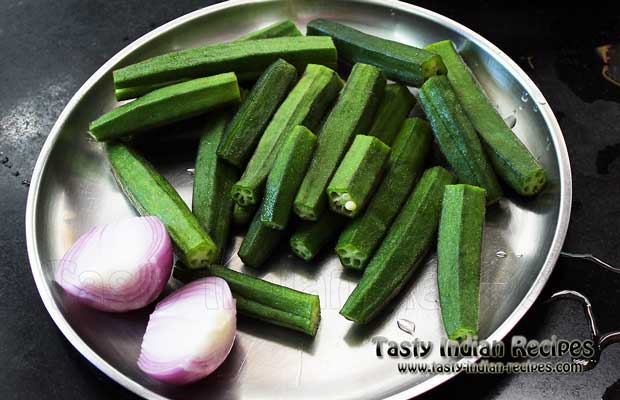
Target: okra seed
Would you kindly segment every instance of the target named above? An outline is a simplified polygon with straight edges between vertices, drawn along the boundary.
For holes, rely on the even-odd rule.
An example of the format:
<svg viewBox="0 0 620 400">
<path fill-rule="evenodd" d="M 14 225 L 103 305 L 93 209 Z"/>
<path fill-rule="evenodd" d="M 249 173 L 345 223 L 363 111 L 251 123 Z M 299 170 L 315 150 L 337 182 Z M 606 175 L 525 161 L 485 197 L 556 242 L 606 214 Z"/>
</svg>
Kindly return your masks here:
<svg viewBox="0 0 620 400">
<path fill-rule="evenodd" d="M 353 201 L 349 200 L 345 202 L 344 208 L 349 211 L 354 211 L 357 207 L 356 203 Z M 348 194 L 346 194 L 344 195 L 350 198 Z"/>
</svg>

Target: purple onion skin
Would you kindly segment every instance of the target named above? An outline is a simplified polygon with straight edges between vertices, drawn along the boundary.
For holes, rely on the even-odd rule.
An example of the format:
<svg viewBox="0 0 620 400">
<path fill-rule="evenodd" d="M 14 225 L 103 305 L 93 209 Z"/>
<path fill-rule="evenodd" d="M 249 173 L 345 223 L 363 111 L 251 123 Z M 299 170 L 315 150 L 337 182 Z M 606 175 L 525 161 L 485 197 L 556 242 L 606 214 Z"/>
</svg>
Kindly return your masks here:
<svg viewBox="0 0 620 400">
<path fill-rule="evenodd" d="M 225 360 L 233 347 L 236 335 L 236 310 L 235 303 L 227 283 L 223 279 L 215 277 L 208 277 L 193 282 L 174 292 L 158 304 L 150 317 L 142 345 L 141 353 L 138 360 L 138 367 L 148 375 L 157 380 L 165 383 L 178 385 L 194 382 L 207 376 L 217 369 Z M 223 327 L 225 331 L 218 339 L 219 347 L 209 347 L 209 354 L 180 354 L 177 358 L 170 360 L 158 354 L 159 344 L 156 339 L 148 340 L 156 335 L 155 330 L 162 328 L 156 323 L 165 318 L 166 324 L 174 324 L 169 315 L 176 315 L 180 318 L 189 318 L 198 321 L 204 320 L 210 312 L 221 312 L 230 313 L 230 320 L 226 321 L 228 325 Z M 190 315 L 178 315 L 176 305 L 181 302 L 188 300 L 191 296 L 201 301 Z M 173 346 L 179 341 L 172 340 L 160 345 Z M 178 340 L 183 340 L 181 333 Z"/>
<path fill-rule="evenodd" d="M 59 264 L 55 274 L 55 280 L 67 293 L 82 303 L 98 310 L 109 312 L 124 312 L 142 308 L 151 303 L 161 294 L 171 274 L 173 261 L 173 248 L 171 240 L 163 224 L 157 217 L 148 216 L 146 217 L 134 217 L 111 224 L 95 226 L 79 238 L 64 255 Z M 93 250 L 93 246 L 101 246 L 102 257 L 109 256 L 112 263 L 115 255 L 115 248 L 106 248 L 106 235 L 125 224 L 134 224 L 146 234 L 152 235 L 152 242 L 139 265 L 131 265 L 116 272 L 108 279 L 103 278 L 96 268 L 88 267 L 88 255 L 81 252 L 85 249 Z M 131 245 L 132 237 L 127 237 L 127 244 Z M 97 240 L 102 243 L 92 243 Z M 117 233 L 122 235 L 122 231 Z"/>
</svg>

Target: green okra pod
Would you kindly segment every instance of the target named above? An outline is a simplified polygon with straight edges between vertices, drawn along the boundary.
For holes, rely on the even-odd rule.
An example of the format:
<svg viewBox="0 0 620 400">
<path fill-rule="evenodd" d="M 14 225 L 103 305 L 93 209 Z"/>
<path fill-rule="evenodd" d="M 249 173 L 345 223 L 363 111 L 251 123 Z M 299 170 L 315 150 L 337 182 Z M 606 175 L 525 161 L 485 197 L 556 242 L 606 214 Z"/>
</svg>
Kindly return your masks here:
<svg viewBox="0 0 620 400">
<path fill-rule="evenodd" d="M 187 282 L 209 276 L 215 276 L 223 279 L 227 282 L 236 301 L 236 307 L 240 314 L 269 323 L 302 332 L 314 337 L 319 326 L 321 316 L 319 296 L 299 291 L 217 265 L 211 265 L 202 270 L 189 270 L 177 267 L 174 268 L 174 276 L 183 282 Z"/>
<path fill-rule="evenodd" d="M 371 124 L 386 83 L 385 78 L 379 69 L 365 64 L 356 64 L 353 69 L 345 86 L 336 103 L 323 124 L 317 135 L 319 139 L 313 160 L 295 198 L 294 207 L 295 213 L 303 219 L 310 220 L 317 220 L 325 208 L 328 202 L 325 190 L 344 155 L 356 135 L 365 133 Z"/>
<path fill-rule="evenodd" d="M 503 120 L 482 89 L 475 76 L 458 53 L 450 39 L 428 45 L 427 49 L 441 56 L 448 70 L 447 77 L 458 98 L 469 118 L 479 135 L 485 148 L 486 153 L 496 172 L 511 188 L 521 195 L 529 196 L 537 194 L 544 188 L 547 180 L 547 174 L 541 165 Z"/>
<path fill-rule="evenodd" d="M 141 132 L 199 115 L 223 106 L 240 102 L 240 94 L 237 79 L 234 73 L 225 73 L 219 75 L 187 81 L 158 89 L 140 98 L 111 110 L 91 123 L 89 127 L 90 134 L 98 141 L 116 140 L 125 138 L 135 133 Z"/>
<path fill-rule="evenodd" d="M 355 29 L 337 22 L 325 19 L 316 19 L 309 22 L 307 26 L 308 35 L 331 36 L 338 50 L 338 57 L 350 64 L 363 63 L 373 65 L 381 69 L 389 79 L 418 87 L 428 78 L 437 74 L 446 74 L 446 69 L 440 57 L 428 51 L 398 42 L 367 34 Z"/>
<path fill-rule="evenodd" d="M 301 222 L 289 240 L 290 246 L 294 254 L 306 261 L 310 261 L 338 235 L 344 225 L 346 218 L 342 216 L 329 212 L 325 212 L 321 216 L 318 221 L 301 221 Z"/>
<path fill-rule="evenodd" d="M 217 157 L 216 151 L 223 137 L 228 118 L 227 114 L 222 114 L 210 118 L 200 140 L 195 167 L 192 201 L 192 211 L 204 229 L 216 243 L 218 250 L 217 260 L 221 260 L 224 250 L 229 239 L 232 220 L 233 202 L 229 194 L 232 186 L 238 178 L 239 173 L 235 168 Z"/>
<path fill-rule="evenodd" d="M 260 138 L 276 110 L 285 98 L 296 79 L 296 71 L 295 67 L 283 60 L 279 59 L 266 69 L 256 83 L 227 127 L 224 137 L 217 151 L 218 156 L 238 168 L 243 168 L 251 156 Z"/>
<path fill-rule="evenodd" d="M 216 261 L 219 249 L 210 236 L 204 231 L 196 217 L 192 213 L 180 196 L 168 181 L 153 168 L 151 164 L 126 145 L 119 143 L 111 143 L 106 146 L 107 155 L 111 164 L 115 179 L 128 200 L 141 215 L 148 215 L 157 216 L 164 225 L 176 247 L 177 253 L 185 265 L 191 268 L 202 268 L 208 264 Z"/>
<path fill-rule="evenodd" d="M 160 55 L 113 71 L 113 76 L 115 89 L 162 84 L 172 81 L 183 79 L 190 79 L 228 72 L 235 72 L 240 81 L 256 79 L 267 67 L 280 58 L 294 65 L 299 71 L 303 71 L 308 63 L 324 65 L 330 68 L 336 68 L 337 51 L 331 38 L 307 37 L 284 37 L 239 41 L 212 45 Z"/>
<path fill-rule="evenodd" d="M 371 320 L 397 295 L 419 265 L 434 241 L 439 221 L 444 187 L 454 182 L 454 177 L 446 170 L 441 167 L 436 167 L 426 170 L 416 187 L 396 218 L 383 242 L 369 263 L 367 268 L 358 284 L 349 297 L 340 312 L 344 317 L 357 323 L 366 323 Z"/>
<path fill-rule="evenodd" d="M 364 269 L 368 262 L 381 242 L 414 186 L 430 149 L 432 135 L 429 123 L 421 119 L 415 118 L 406 119 L 399 133 L 394 142 L 384 177 L 363 214 L 351 221 L 340 235 L 336 247 L 336 251 L 343 266 L 354 269 Z"/>
<path fill-rule="evenodd" d="M 477 335 L 480 285 L 481 248 L 485 211 L 486 193 L 484 189 L 474 186 L 459 184 L 461 185 L 447 185 L 444 192 L 438 238 L 438 268 L 437 275 L 439 294 L 443 323 L 449 339 L 460 340 Z"/>
<path fill-rule="evenodd" d="M 483 187 L 487 192 L 487 201 L 494 204 L 502 195 L 502 191 L 494 171 L 488 160 L 477 134 L 449 82 L 445 76 L 437 76 L 428 79 L 419 92 L 420 101 L 431 124 L 436 139 L 442 152 L 454 171 L 460 182 Z"/>
<path fill-rule="evenodd" d="M 332 211 L 352 218 L 356 216 L 365 206 L 381 178 L 385 163 L 390 153 L 390 148 L 374 136 L 357 135 L 353 143 L 345 155 L 329 184 L 326 191 Z"/>
<path fill-rule="evenodd" d="M 295 126 L 302 125 L 313 131 L 317 128 L 324 114 L 329 108 L 343 86 L 342 81 L 334 71 L 326 67 L 319 65 L 310 64 L 300 79 L 277 110 L 263 134 L 240 180 L 234 185 L 231 194 L 236 203 L 245 207 L 260 203 L 265 182 L 282 144 Z"/>
<path fill-rule="evenodd" d="M 315 149 L 317 138 L 311 131 L 302 126 L 298 125 L 293 130 L 284 143 L 275 160 L 274 165 L 267 179 L 263 200 L 259 209 L 261 221 L 269 227 L 275 229 L 284 230 L 287 226 L 292 211 L 294 198 L 304 176 Z"/>
<path fill-rule="evenodd" d="M 285 231 L 271 228 L 261 221 L 260 213 L 256 212 L 238 251 L 238 255 L 245 265 L 256 268 L 262 266 L 269 257 L 273 254 L 285 235 Z"/>
</svg>

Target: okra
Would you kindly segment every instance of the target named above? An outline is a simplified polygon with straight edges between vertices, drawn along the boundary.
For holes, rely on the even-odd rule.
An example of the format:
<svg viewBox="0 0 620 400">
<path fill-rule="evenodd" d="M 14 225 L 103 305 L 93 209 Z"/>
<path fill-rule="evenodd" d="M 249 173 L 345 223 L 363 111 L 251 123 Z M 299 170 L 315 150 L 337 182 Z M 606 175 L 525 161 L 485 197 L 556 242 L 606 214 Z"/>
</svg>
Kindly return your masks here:
<svg viewBox="0 0 620 400">
<path fill-rule="evenodd" d="M 200 77 L 228 72 L 236 73 L 240 81 L 256 79 L 267 67 L 280 58 L 294 65 L 298 70 L 303 71 L 307 64 L 311 63 L 324 65 L 331 68 L 336 68 L 337 51 L 330 37 L 283 37 L 253 40 L 239 41 L 221 44 L 215 44 L 187 50 L 174 52 L 158 56 L 115 70 L 113 74 L 115 89 L 128 88 L 140 86 L 161 84 L 176 80 Z"/>
<path fill-rule="evenodd" d="M 235 41 L 239 42 L 242 41 L 272 38 L 279 37 L 302 36 L 301 32 L 297 28 L 293 22 L 289 20 L 284 20 L 268 26 L 240 37 Z M 141 96 L 158 88 L 181 82 L 188 80 L 186 78 L 173 81 L 164 82 L 156 84 L 137 86 L 134 87 L 115 89 L 115 96 L 118 101 L 130 99 Z"/>
<path fill-rule="evenodd" d="M 358 63 L 364 63 L 373 65 L 381 69 L 389 79 L 415 86 L 421 85 L 427 78 L 439 74 L 446 74 L 446 69 L 440 57 L 428 51 L 394 41 L 385 39 L 361 32 L 348 26 L 327 19 L 316 19 L 308 23 L 307 28 L 308 35 L 331 36 L 338 50 L 338 57 L 351 64 Z"/>
<path fill-rule="evenodd" d="M 356 135 L 365 133 L 370 126 L 378 105 L 379 101 L 383 94 L 386 81 L 380 70 L 372 66 L 364 64 L 356 64 L 353 69 L 345 86 L 336 103 L 323 124 L 318 134 L 318 142 L 316 151 L 307 173 L 295 198 L 294 207 L 295 213 L 303 219 L 310 220 L 317 220 L 328 202 L 325 191 L 342 158 Z"/>
<path fill-rule="evenodd" d="M 265 193 L 259 210 L 261 222 L 274 229 L 282 230 L 286 228 L 292 211 L 294 198 L 304 176 L 316 146 L 317 138 L 311 131 L 304 127 L 297 125 L 287 138 L 277 156 L 266 183 Z"/>
<path fill-rule="evenodd" d="M 132 134 L 168 124 L 202 114 L 219 107 L 241 101 L 237 79 L 234 73 L 225 73 L 219 75 L 187 81 L 155 90 L 140 98 L 112 110 L 91 123 L 89 129 L 92 136 L 99 141 L 122 139 Z"/>
<path fill-rule="evenodd" d="M 367 268 L 358 284 L 349 297 L 340 312 L 346 318 L 358 323 L 367 323 L 372 319 L 397 295 L 419 265 L 434 241 L 440 216 L 444 186 L 454 183 L 454 177 L 446 170 L 441 167 L 436 167 L 426 170 L 416 187 L 398 215 L 377 252 L 370 261 Z"/>
<path fill-rule="evenodd" d="M 263 132 L 274 114 L 288 93 L 296 78 L 296 68 L 280 58 L 266 69 L 258 80 L 232 120 L 227 126 L 225 135 L 217 151 L 218 157 L 241 169 L 251 156 Z"/>
<path fill-rule="evenodd" d="M 437 76 L 429 79 L 422 87 L 419 92 L 419 99 L 432 126 L 435 137 L 443 154 L 453 169 L 460 182 L 482 187 L 487 191 L 487 201 L 492 204 L 502 196 L 502 191 L 493 169 L 488 161 L 477 134 L 474 128 L 466 114 L 448 80 L 445 76 Z"/>
<path fill-rule="evenodd" d="M 183 282 L 187 282 L 209 276 L 215 276 L 223 279 L 227 282 L 236 301 L 236 307 L 240 314 L 269 323 L 302 332 L 315 337 L 320 321 L 320 298 L 316 295 L 302 292 L 217 265 L 211 265 L 202 270 L 188 270 L 175 267 L 174 272 L 175 277 Z"/>
<path fill-rule="evenodd" d="M 232 219 L 233 202 L 229 195 L 232 186 L 238 178 L 238 173 L 236 169 L 222 160 L 218 159 L 216 152 L 224 133 L 228 117 L 225 113 L 215 117 L 209 120 L 200 140 L 195 167 L 192 203 L 192 211 L 204 229 L 214 241 L 218 249 L 217 259 L 220 261 L 228 241 Z"/>
<path fill-rule="evenodd" d="M 462 185 L 447 185 L 444 191 L 438 237 L 438 266 L 437 275 L 442 318 L 447 335 L 449 339 L 460 340 L 477 335 L 480 285 L 481 248 L 485 211 L 485 190 L 477 186 Z"/>
<path fill-rule="evenodd" d="M 356 216 L 365 206 L 373 191 L 380 180 L 385 162 L 389 155 L 391 148 L 373 136 L 357 135 L 331 180 L 326 190 L 331 209 L 335 212 L 351 218 Z"/>
<path fill-rule="evenodd" d="M 419 173 L 429 152 L 432 139 L 431 127 L 426 121 L 416 118 L 411 118 L 405 120 L 392 148 L 386 172 L 376 192 L 371 199 L 366 210 L 361 215 L 350 222 L 339 237 L 336 247 L 336 252 L 343 266 L 354 269 L 364 269 L 390 227 L 392 223 L 414 186 Z"/>
<path fill-rule="evenodd" d="M 267 259 L 273 254 L 285 235 L 285 231 L 271 228 L 261 221 L 260 213 L 256 212 L 254 216 L 247 232 L 238 251 L 238 255 L 245 265 L 253 267 L 261 267 Z"/>
<path fill-rule="evenodd" d="M 318 221 L 301 221 L 301 222 L 289 240 L 290 247 L 294 254 L 306 261 L 310 261 L 312 259 L 339 234 L 345 222 L 346 218 L 329 212 L 325 212 L 321 216 Z"/>
<path fill-rule="evenodd" d="M 376 137 L 386 144 L 391 146 L 403 123 L 416 101 L 414 97 L 406 86 L 399 84 L 387 84 L 384 93 L 375 115 L 374 121 L 367 134 Z"/>
<path fill-rule="evenodd" d="M 232 217 L 234 225 L 239 226 L 244 226 L 250 223 L 256 211 L 256 207 L 254 206 L 243 207 L 238 205 L 239 204 L 234 203 L 233 210 L 233 215 Z"/>
<path fill-rule="evenodd" d="M 278 37 L 288 37 L 303 36 L 302 34 L 293 22 L 289 20 L 284 20 L 272 24 L 260 29 L 242 36 L 237 39 L 237 41 L 255 40 L 262 39 Z"/>
<path fill-rule="evenodd" d="M 449 40 L 430 44 L 427 49 L 441 56 L 448 70 L 447 77 L 459 100 L 473 125 L 478 132 L 486 151 L 488 157 L 499 177 L 519 194 L 529 196 L 539 193 L 545 185 L 547 180 L 547 174 L 541 165 L 503 120 L 484 92 L 473 73 L 455 49 L 454 44 Z"/>
<path fill-rule="evenodd" d="M 216 260 L 218 252 L 217 246 L 212 239 L 202 228 L 199 222 L 170 183 L 162 176 L 143 158 L 125 144 L 117 143 L 111 143 L 106 146 L 107 155 L 112 167 L 113 174 L 119 186 L 129 201 L 141 215 L 147 215 L 156 216 L 161 220 L 175 245 L 180 259 L 190 268 L 200 268 Z"/>
<path fill-rule="evenodd" d="M 320 65 L 310 64 L 298 82 L 278 109 L 265 130 L 240 180 L 234 186 L 232 190 L 232 196 L 236 203 L 246 207 L 260 202 L 264 184 L 282 144 L 295 126 L 302 125 L 313 131 L 317 128 L 324 114 L 332 104 L 343 84 L 338 75 L 331 69 Z"/>
</svg>

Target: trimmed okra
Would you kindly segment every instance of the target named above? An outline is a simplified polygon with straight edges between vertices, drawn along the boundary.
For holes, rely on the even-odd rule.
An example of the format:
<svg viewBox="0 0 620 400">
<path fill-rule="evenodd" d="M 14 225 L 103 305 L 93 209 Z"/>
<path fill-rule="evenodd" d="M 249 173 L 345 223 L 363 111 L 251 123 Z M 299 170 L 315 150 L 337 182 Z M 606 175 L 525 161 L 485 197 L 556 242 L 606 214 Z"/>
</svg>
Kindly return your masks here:
<svg viewBox="0 0 620 400">
<path fill-rule="evenodd" d="M 488 161 L 477 134 L 449 82 L 445 76 L 437 76 L 428 79 L 419 92 L 420 101 L 432 126 L 435 137 L 444 155 L 458 177 L 460 182 L 483 187 L 487 192 L 487 201 L 492 204 L 502 196 L 502 191 L 493 169 Z"/>
<path fill-rule="evenodd" d="M 298 125 L 288 137 L 279 152 L 267 180 L 264 197 L 259 210 L 261 221 L 270 228 L 282 230 L 286 228 L 292 211 L 294 198 L 304 176 L 315 149 L 317 138 L 310 130 L 302 126 Z"/>
<path fill-rule="evenodd" d="M 377 252 L 371 260 L 360 281 L 347 300 L 340 312 L 346 318 L 358 323 L 367 323 L 379 313 L 400 291 L 420 264 L 435 238 L 440 216 L 442 199 L 445 185 L 454 183 L 454 177 L 446 170 L 441 167 L 436 167 L 426 170 L 418 184 L 398 215 Z"/>
<path fill-rule="evenodd" d="M 283 60 L 279 59 L 266 69 L 256 83 L 227 127 L 224 137 L 217 150 L 218 157 L 239 168 L 243 168 L 254 150 L 260 138 L 272 117 L 288 93 L 296 78 L 297 73 L 295 67 Z"/>
<path fill-rule="evenodd" d="M 309 64 L 301 78 L 278 109 L 265 130 L 241 178 L 234 186 L 231 194 L 236 203 L 245 207 L 260 203 L 264 184 L 282 144 L 295 126 L 302 125 L 311 130 L 316 128 L 342 87 L 342 81 L 332 69 L 319 65 Z"/>
<path fill-rule="evenodd" d="M 218 248 L 218 258 L 220 261 L 229 238 L 233 208 L 233 202 L 229 195 L 232 186 L 238 178 L 238 173 L 235 168 L 217 157 L 216 151 L 223 136 L 228 118 L 227 114 L 222 114 L 209 120 L 200 141 L 195 167 L 192 203 L 192 211 L 205 231 L 211 236 Z"/>
<path fill-rule="evenodd" d="M 345 86 L 335 105 L 327 117 L 318 134 L 318 143 L 312 162 L 295 198 L 294 207 L 295 213 L 303 219 L 308 220 L 317 220 L 327 204 L 326 188 L 344 155 L 356 135 L 365 133 L 372 121 L 385 87 L 385 78 L 380 70 L 375 67 L 364 64 L 356 64 L 353 69 Z"/>
<path fill-rule="evenodd" d="M 339 234 L 345 222 L 346 218 L 328 212 L 324 212 L 318 221 L 301 221 L 297 229 L 291 237 L 289 243 L 294 254 L 306 261 L 310 261 L 312 259 Z"/>
<path fill-rule="evenodd" d="M 391 148 L 373 136 L 357 135 L 331 180 L 326 190 L 331 209 L 335 212 L 351 218 L 357 215 L 365 206 L 381 178 L 385 162 L 388 158 Z"/>
<path fill-rule="evenodd" d="M 448 338 L 455 340 L 461 340 L 469 336 L 475 336 L 478 331 L 478 317 L 480 284 L 481 249 L 485 210 L 485 190 L 478 187 L 460 184 L 462 185 L 447 185 L 444 192 L 438 238 L 438 269 L 437 274 L 440 302 L 443 322 Z"/>
<path fill-rule="evenodd" d="M 482 89 L 473 73 L 458 53 L 450 40 L 430 44 L 427 49 L 441 56 L 448 70 L 447 76 L 463 107 L 473 125 L 478 132 L 485 147 L 486 152 L 497 174 L 511 187 L 519 194 L 529 196 L 539 193 L 545 186 L 547 179 L 547 174 L 541 165 L 503 120 Z"/>
<path fill-rule="evenodd" d="M 336 247 L 336 251 L 343 266 L 354 269 L 361 269 L 365 268 L 372 255 L 381 242 L 399 211 L 415 185 L 417 177 L 423 166 L 431 145 L 432 135 L 429 123 L 416 117 L 405 120 L 392 148 L 385 175 L 363 214 L 351 221 L 339 237 Z"/>
</svg>

